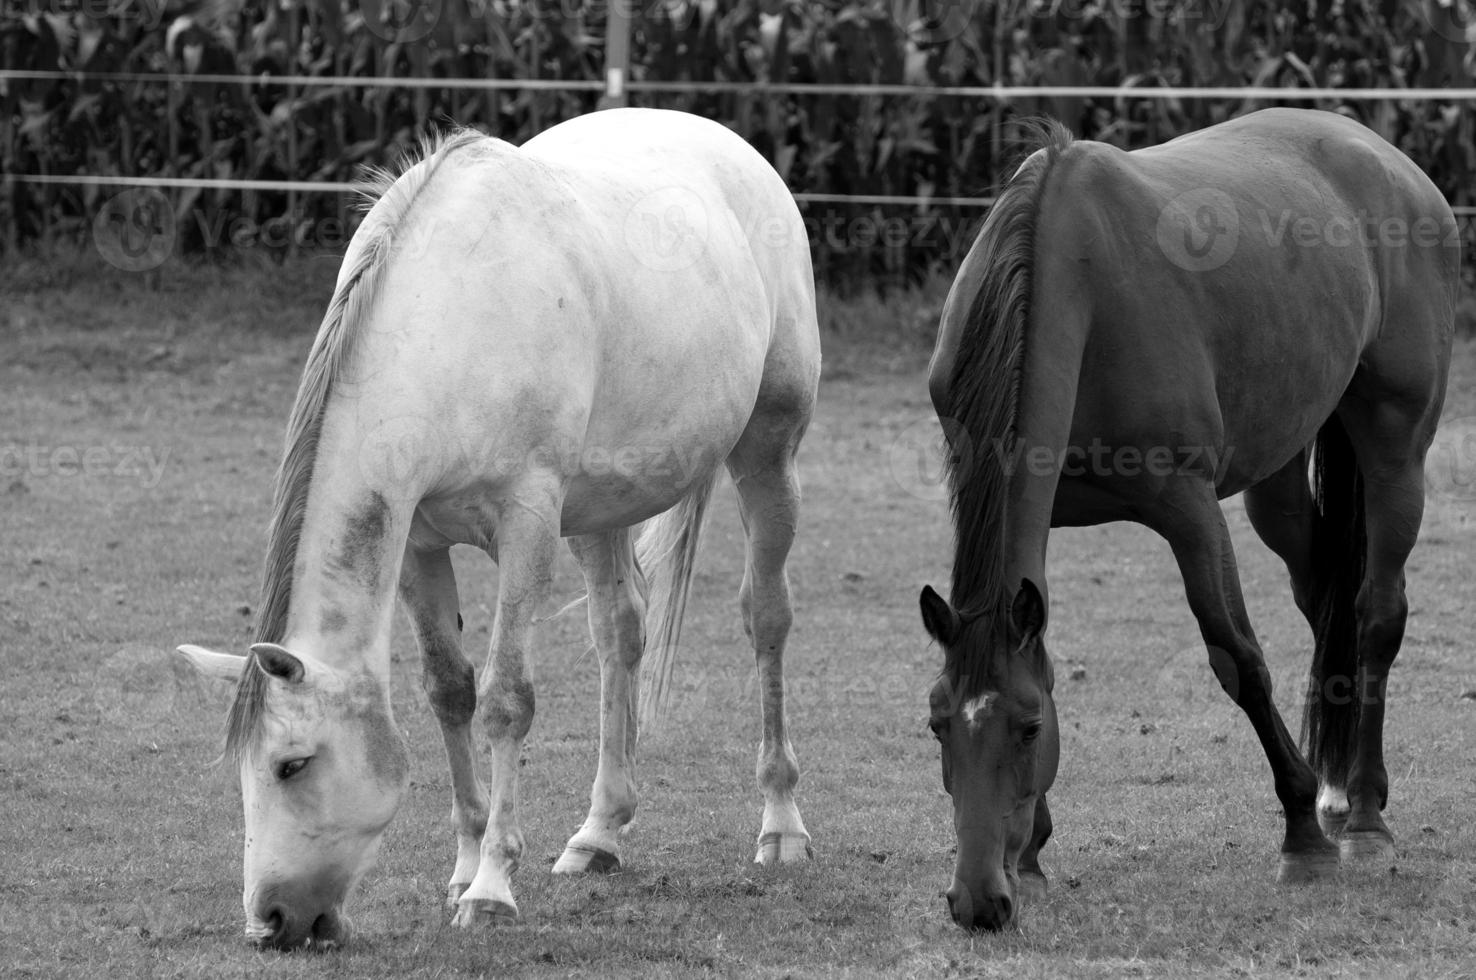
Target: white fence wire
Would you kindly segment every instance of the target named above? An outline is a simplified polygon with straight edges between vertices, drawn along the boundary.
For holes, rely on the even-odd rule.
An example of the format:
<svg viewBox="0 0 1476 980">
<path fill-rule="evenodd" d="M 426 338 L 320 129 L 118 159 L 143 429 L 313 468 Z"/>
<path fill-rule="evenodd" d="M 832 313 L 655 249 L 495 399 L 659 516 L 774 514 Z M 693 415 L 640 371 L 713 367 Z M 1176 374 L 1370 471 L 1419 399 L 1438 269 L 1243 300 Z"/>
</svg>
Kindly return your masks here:
<svg viewBox="0 0 1476 980">
<path fill-rule="evenodd" d="M 724 94 L 949 98 L 975 98 L 1006 102 L 1019 99 L 1080 98 L 1128 100 L 1226 100 L 1284 102 L 1329 101 L 1355 102 L 1423 101 L 1476 102 L 1476 88 L 1386 88 L 1268 87 L 996 86 L 957 86 L 825 84 L 776 84 L 757 82 L 625 80 L 624 90 L 633 94 L 720 93 Z M 94 73 L 0 69 L 0 89 L 11 81 L 68 80 L 80 83 L 212 85 L 422 89 L 606 92 L 608 83 L 597 80 L 519 79 L 145 73 Z M 27 174 L 2 173 L 0 180 L 47 184 L 303 193 L 358 194 L 361 185 L 353 182 Z M 797 192 L 793 197 L 802 204 L 854 204 L 867 205 L 989 207 L 994 197 L 876 195 Z M 1453 209 L 1459 217 L 1476 216 L 1476 206 L 1458 206 Z"/>
</svg>

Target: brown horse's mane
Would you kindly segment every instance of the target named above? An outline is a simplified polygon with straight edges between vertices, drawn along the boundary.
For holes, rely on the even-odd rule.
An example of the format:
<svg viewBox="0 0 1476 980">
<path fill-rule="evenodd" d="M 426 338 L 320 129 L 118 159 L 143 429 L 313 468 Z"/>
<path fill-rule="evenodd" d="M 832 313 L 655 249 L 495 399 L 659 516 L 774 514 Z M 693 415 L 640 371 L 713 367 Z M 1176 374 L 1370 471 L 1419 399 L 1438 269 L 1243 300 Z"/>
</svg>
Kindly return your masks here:
<svg viewBox="0 0 1476 980">
<path fill-rule="evenodd" d="M 362 192 L 372 211 L 353 248 L 309 354 L 288 423 L 285 453 L 275 479 L 273 508 L 254 643 L 279 643 L 285 635 L 295 565 L 325 411 L 333 386 L 351 360 L 357 329 L 375 298 L 380 273 L 391 250 L 395 232 L 418 194 L 451 152 L 485 137 L 475 130 L 460 130 L 424 141 L 417 154 L 407 155 L 395 170 L 372 170 Z M 264 710 L 269 678 L 252 654 L 246 661 L 226 722 L 225 758 L 239 765 L 259 726 Z"/>
<path fill-rule="evenodd" d="M 1035 230 L 1043 191 L 1054 164 L 1073 138 L 1067 128 L 1052 120 L 1027 120 L 1025 146 L 1032 152 L 1044 148 L 1045 154 L 1029 156 L 997 198 L 980 233 L 978 261 L 985 272 L 966 316 L 940 416 L 956 426 L 948 470 L 956 537 L 951 599 L 967 629 L 1003 630 L 1012 593 L 1005 582 L 1004 545 L 1009 463 L 1013 461 L 1035 259 Z M 959 643 L 944 670 L 974 696 L 985 686 L 989 654 L 998 644 L 986 642 Z"/>
</svg>

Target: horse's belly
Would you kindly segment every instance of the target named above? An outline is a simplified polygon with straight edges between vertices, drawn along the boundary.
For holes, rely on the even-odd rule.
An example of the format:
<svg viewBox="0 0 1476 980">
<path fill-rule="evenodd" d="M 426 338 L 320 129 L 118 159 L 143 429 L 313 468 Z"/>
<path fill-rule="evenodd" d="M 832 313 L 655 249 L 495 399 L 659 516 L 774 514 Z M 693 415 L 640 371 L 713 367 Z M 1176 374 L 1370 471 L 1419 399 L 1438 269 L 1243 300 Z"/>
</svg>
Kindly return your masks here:
<svg viewBox="0 0 1476 980">
<path fill-rule="evenodd" d="M 569 481 L 561 515 L 561 535 L 568 536 L 600 532 L 636 524 L 656 516 L 678 503 L 697 481 L 712 471 L 713 467 L 680 453 L 641 455 L 634 453 L 606 457 L 600 453 L 584 464 L 586 471 Z"/>
</svg>

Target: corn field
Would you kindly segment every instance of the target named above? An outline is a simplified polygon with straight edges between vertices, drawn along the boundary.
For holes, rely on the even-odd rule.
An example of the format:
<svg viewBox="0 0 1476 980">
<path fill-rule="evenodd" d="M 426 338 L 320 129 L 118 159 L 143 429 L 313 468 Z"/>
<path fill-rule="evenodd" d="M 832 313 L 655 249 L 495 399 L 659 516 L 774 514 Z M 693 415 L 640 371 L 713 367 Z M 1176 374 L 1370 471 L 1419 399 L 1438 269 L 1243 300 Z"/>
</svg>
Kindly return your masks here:
<svg viewBox="0 0 1476 980">
<path fill-rule="evenodd" d="M 606 0 L 172 0 L 0 0 L 0 69 L 64 71 L 66 80 L 0 79 L 0 247 L 11 250 L 84 235 L 97 208 L 116 188 L 17 181 L 11 175 L 147 176 L 273 180 L 353 180 L 362 166 L 390 164 L 428 128 L 468 124 L 515 143 L 598 104 L 598 83 L 583 91 L 277 85 L 270 76 L 603 80 Z M 1251 3 L 1246 0 L 640 0 L 632 10 L 632 81 L 929 85 L 1105 85 L 1140 91 L 1162 86 L 1439 87 L 1471 85 L 1476 50 L 1468 0 L 1360 0 Z M 1113 98 L 986 99 L 919 95 L 778 95 L 753 91 L 640 94 L 631 102 L 698 112 L 733 127 L 771 160 L 795 191 L 937 197 L 988 193 L 1013 165 L 1012 118 L 1048 112 L 1084 136 L 1131 148 L 1161 141 L 1254 107 L 1248 100 Z M 930 204 L 903 206 L 809 205 L 819 276 L 839 288 L 906 281 L 956 258 L 980 212 Z M 1465 104 L 1413 100 L 1308 102 L 1352 114 L 1407 151 L 1459 205 L 1472 203 L 1476 140 Z M 209 253 L 235 221 L 300 229 L 353 219 L 340 195 L 182 188 L 171 192 L 184 252 Z M 97 73 L 233 75 L 241 81 L 193 83 L 89 78 Z M 282 250 L 314 240 L 282 235 Z"/>
</svg>

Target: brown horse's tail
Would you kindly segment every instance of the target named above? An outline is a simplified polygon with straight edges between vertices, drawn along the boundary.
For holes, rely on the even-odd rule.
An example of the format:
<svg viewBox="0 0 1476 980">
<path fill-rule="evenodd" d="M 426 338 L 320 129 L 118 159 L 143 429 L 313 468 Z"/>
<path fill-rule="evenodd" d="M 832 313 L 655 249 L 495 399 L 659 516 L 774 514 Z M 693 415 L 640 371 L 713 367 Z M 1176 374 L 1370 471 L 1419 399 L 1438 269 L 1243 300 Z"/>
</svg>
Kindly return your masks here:
<svg viewBox="0 0 1476 980">
<path fill-rule="evenodd" d="M 1362 477 L 1346 430 L 1336 414 L 1325 422 L 1316 439 L 1314 463 L 1317 511 L 1313 523 L 1310 562 L 1310 614 L 1316 639 L 1303 720 L 1302 736 L 1310 764 L 1326 784 L 1345 787 L 1358 727 L 1361 701 L 1358 680 L 1356 599 L 1363 577 L 1367 545 Z"/>
</svg>

